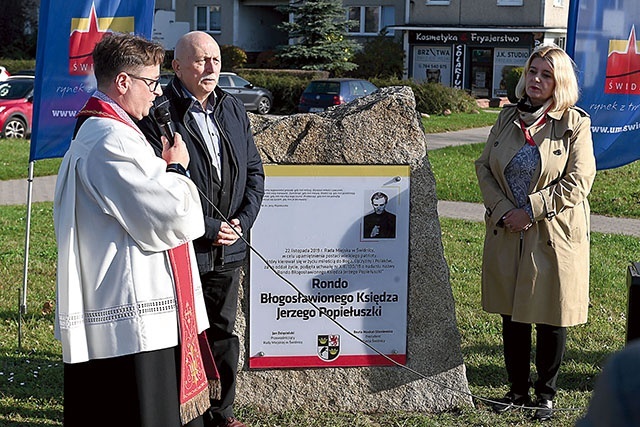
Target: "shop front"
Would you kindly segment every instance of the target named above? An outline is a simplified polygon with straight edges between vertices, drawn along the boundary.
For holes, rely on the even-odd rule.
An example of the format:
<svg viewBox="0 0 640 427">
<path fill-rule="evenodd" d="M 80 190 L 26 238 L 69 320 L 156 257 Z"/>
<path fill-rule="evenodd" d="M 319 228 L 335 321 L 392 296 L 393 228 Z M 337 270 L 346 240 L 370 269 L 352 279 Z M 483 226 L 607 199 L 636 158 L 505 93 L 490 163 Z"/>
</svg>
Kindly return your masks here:
<svg viewBox="0 0 640 427">
<path fill-rule="evenodd" d="M 529 30 L 513 31 L 484 31 L 480 30 L 456 31 L 427 29 L 425 30 L 410 30 L 405 32 L 405 45 L 408 55 L 408 77 L 416 81 L 438 82 L 444 85 L 469 91 L 476 98 L 506 97 L 505 75 L 514 67 L 523 67 L 533 48 L 543 40 L 543 33 Z"/>
</svg>

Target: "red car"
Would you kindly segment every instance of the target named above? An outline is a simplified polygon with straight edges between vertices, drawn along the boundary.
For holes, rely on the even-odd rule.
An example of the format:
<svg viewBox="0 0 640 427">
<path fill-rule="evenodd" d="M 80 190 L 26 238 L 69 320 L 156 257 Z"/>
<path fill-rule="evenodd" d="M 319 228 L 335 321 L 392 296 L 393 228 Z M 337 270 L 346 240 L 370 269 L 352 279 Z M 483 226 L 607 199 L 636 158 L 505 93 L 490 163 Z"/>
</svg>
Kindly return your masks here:
<svg viewBox="0 0 640 427">
<path fill-rule="evenodd" d="M 33 104 L 34 82 L 34 76 L 10 76 L 5 80 L 0 82 L 0 136 L 7 138 L 27 138 L 31 133 Z"/>
</svg>

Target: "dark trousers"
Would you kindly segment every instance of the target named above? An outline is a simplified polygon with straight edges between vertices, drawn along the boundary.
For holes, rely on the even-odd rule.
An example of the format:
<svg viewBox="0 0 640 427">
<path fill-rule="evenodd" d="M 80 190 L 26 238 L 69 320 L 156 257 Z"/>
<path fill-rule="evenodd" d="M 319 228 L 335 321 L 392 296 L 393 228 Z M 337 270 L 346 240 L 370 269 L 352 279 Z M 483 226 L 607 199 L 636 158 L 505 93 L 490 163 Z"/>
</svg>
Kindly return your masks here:
<svg viewBox="0 0 640 427">
<path fill-rule="evenodd" d="M 180 351 L 178 347 L 164 349 L 111 358 L 90 360 L 82 363 L 64 364 L 64 427 L 203 427 L 204 423 L 203 417 L 198 417 L 184 426 L 180 422 L 179 388 L 180 380 Z"/>
<path fill-rule="evenodd" d="M 541 324 L 536 324 L 536 351 L 535 362 L 537 373 L 537 378 L 534 384 L 534 388 L 536 396 L 544 399 L 553 400 L 557 390 L 556 384 L 560 366 L 564 356 L 566 344 L 567 328 Z M 503 315 L 503 339 L 505 364 L 512 392 L 521 395 L 527 395 L 532 383 L 530 369 L 532 342 L 531 334 L 532 330 L 532 324 L 515 322 L 511 320 L 511 316 Z"/>
<path fill-rule="evenodd" d="M 236 388 L 236 378 L 239 356 L 239 338 L 233 334 L 237 310 L 240 272 L 241 266 L 227 267 L 201 275 L 204 298 L 210 326 L 207 330 L 207 335 L 220 377 L 221 383 L 221 400 L 211 400 L 210 414 L 215 423 L 225 418 L 234 416 L 232 406 L 235 398 Z"/>
</svg>

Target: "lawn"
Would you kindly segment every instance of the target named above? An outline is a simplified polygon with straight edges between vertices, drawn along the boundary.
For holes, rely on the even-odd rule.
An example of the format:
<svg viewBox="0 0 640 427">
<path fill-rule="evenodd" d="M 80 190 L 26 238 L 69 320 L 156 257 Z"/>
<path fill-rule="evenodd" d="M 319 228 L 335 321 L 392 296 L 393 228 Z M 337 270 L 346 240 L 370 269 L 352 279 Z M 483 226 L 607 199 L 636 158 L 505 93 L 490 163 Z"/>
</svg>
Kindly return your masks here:
<svg viewBox="0 0 640 427">
<path fill-rule="evenodd" d="M 3 325 L 0 334 L 0 425 L 35 427 L 61 424 L 62 410 L 62 372 L 59 343 L 53 339 L 51 305 L 54 298 L 54 281 L 56 252 L 52 227 L 52 203 L 34 203 L 29 275 L 28 312 L 24 319 L 22 351 L 17 350 L 18 321 L 17 310 L 22 271 L 24 228 L 24 206 L 0 206 L 0 221 L 3 231 L 0 241 L 2 273 L 0 280 L 0 314 Z M 607 356 L 624 345 L 626 321 L 626 288 L 625 275 L 629 254 L 639 254 L 640 243 L 636 238 L 593 233 L 592 247 L 590 320 L 586 325 L 570 329 L 566 361 L 559 379 L 558 407 L 572 409 L 559 412 L 553 425 L 571 426 L 588 403 L 594 380 Z M 479 284 L 483 229 L 480 223 L 441 218 L 443 244 L 451 275 L 451 283 L 456 303 L 456 314 L 462 339 L 462 348 L 470 389 L 475 395 L 485 398 L 495 398 L 507 392 L 502 362 L 499 316 L 486 314 L 480 308 L 480 291 Z M 360 414 L 338 413 L 316 414 L 302 410 L 276 414 L 264 414 L 250 407 L 240 408 L 239 415 L 252 426 L 365 426 L 369 427 L 489 425 L 493 426 L 534 425 L 523 412 L 499 416 L 492 413 L 484 402 L 478 401 L 477 407 L 441 414 Z"/>
<path fill-rule="evenodd" d="M 62 425 L 62 370 L 59 343 L 53 339 L 53 313 L 56 250 L 53 232 L 51 203 L 33 203 L 29 272 L 28 311 L 22 322 L 23 336 L 22 348 L 18 350 L 18 320 L 17 311 L 23 274 L 25 206 L 0 206 L 0 225 L 3 231 L 0 237 L 0 320 L 3 326 L 0 330 L 0 426 L 33 427 Z M 593 233 L 591 256 L 591 296 L 590 319 L 586 325 L 570 328 L 566 360 L 559 379 L 559 392 L 556 403 L 560 409 L 553 426 L 572 426 L 587 405 L 595 379 L 608 355 L 624 346 L 626 322 L 626 270 L 629 260 L 640 252 L 640 241 L 631 237 Z M 442 239 L 456 305 L 456 315 L 462 340 L 462 350 L 471 392 L 482 398 L 498 398 L 507 391 L 502 359 L 499 316 L 484 313 L 480 308 L 480 263 L 484 227 L 479 223 L 441 218 Z M 492 413 L 483 401 L 477 399 L 475 408 L 466 408 L 442 414 L 404 414 L 317 413 L 300 410 L 275 414 L 262 413 L 251 407 L 239 408 L 239 417 L 253 427 L 327 426 L 344 427 L 508 426 L 534 426 L 524 411 L 500 416 Z M 473 165 L 482 148 L 482 143 L 467 146 L 446 148 L 429 152 L 429 159 L 436 178 L 438 199 L 480 202 Z M 640 217 L 638 190 L 640 167 L 635 164 L 598 173 L 591 198 L 594 213 L 616 216 Z M 7 171 L 0 179 L 25 178 L 28 159 L 28 142 L 0 140 L 0 155 Z M 461 127 L 470 117 L 422 119 L 428 129 L 443 129 L 455 122 Z M 36 175 L 54 174 L 60 159 L 36 162 Z"/>
<path fill-rule="evenodd" d="M 0 168 L 0 180 L 18 179 L 27 178 L 29 162 L 29 140 L 21 139 L 0 139 L 0 156 L 2 168 Z M 497 110 L 487 110 L 472 114 L 463 113 L 446 116 L 437 116 L 423 117 L 422 122 L 426 133 L 437 133 L 491 125 L 495 120 Z M 61 161 L 60 157 L 52 159 L 44 159 L 36 161 L 34 167 L 34 177 L 52 175 L 57 173 Z"/>
<path fill-rule="evenodd" d="M 447 116 L 443 115 L 436 115 L 422 118 L 422 122 L 426 133 L 441 133 L 473 128 L 484 127 L 493 125 L 496 120 L 499 109 L 489 109 L 487 110 L 481 110 L 476 113 L 462 113 L 452 114 Z"/>
<path fill-rule="evenodd" d="M 0 180 L 18 179 L 27 178 L 28 174 L 29 160 L 29 151 L 30 147 L 29 140 L 21 139 L 0 139 L 0 157 L 2 166 L 0 169 Z M 55 159 L 45 159 L 36 161 L 34 167 L 34 176 L 56 175 L 62 159 L 57 158 Z"/>
<path fill-rule="evenodd" d="M 475 173 L 474 161 L 481 155 L 484 143 L 451 147 L 447 147 L 429 152 L 429 160 L 435 175 L 437 186 L 437 196 L 439 200 L 448 200 L 481 203 L 482 200 Z M 594 183 L 589 199 L 593 214 L 615 217 L 640 218 L 640 162 L 633 162 L 620 168 L 598 171 Z"/>
</svg>

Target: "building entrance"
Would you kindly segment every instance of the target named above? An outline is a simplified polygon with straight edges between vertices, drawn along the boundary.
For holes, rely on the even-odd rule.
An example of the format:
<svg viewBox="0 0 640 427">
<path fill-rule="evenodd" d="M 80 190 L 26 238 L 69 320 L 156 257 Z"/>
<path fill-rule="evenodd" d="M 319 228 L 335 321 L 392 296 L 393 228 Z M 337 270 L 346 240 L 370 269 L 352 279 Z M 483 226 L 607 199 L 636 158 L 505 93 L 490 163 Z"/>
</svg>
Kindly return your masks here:
<svg viewBox="0 0 640 427">
<path fill-rule="evenodd" d="M 476 98 L 491 98 L 490 94 L 492 93 L 493 69 L 493 49 L 489 48 L 478 48 L 470 47 L 471 67 L 470 77 L 471 87 L 471 94 Z"/>
</svg>

